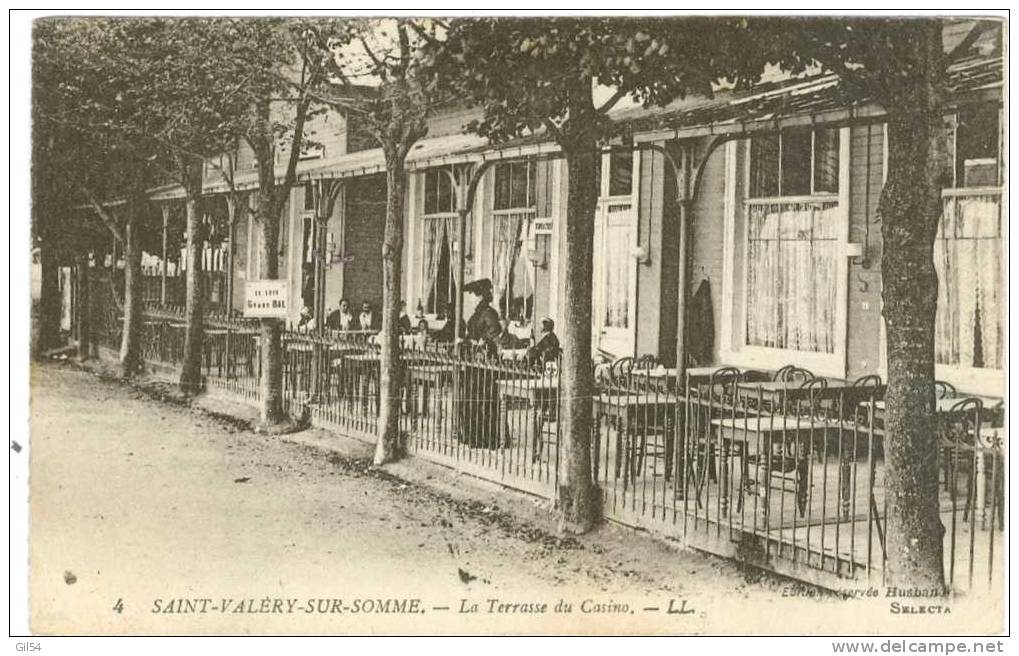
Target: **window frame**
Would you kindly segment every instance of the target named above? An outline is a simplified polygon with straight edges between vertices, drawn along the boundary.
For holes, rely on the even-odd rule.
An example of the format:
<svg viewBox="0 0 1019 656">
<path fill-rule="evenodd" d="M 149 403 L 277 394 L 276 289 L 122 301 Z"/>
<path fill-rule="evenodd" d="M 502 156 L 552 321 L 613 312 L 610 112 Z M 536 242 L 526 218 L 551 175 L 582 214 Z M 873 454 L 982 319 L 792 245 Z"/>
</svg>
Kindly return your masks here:
<svg viewBox="0 0 1019 656">
<path fill-rule="evenodd" d="M 724 215 L 722 327 L 720 333 L 720 356 L 723 363 L 754 368 L 776 369 L 786 364 L 802 366 L 821 376 L 844 377 L 847 370 L 848 292 L 848 261 L 845 250 L 849 240 L 851 128 L 839 126 L 839 193 L 823 193 L 804 196 L 750 197 L 752 139 L 730 140 L 725 147 L 726 162 Z M 746 344 L 746 293 L 748 228 L 747 209 L 752 204 L 822 202 L 828 202 L 837 201 L 836 217 L 838 221 L 835 253 L 836 265 L 835 279 L 837 284 L 834 324 L 835 345 L 832 354 Z M 740 240 L 741 262 L 736 262 L 736 239 Z M 738 165 L 741 147 L 743 151 L 742 171 Z M 811 183 L 813 189 L 813 149 L 812 145 Z M 737 293 L 736 275 L 741 278 Z"/>
<path fill-rule="evenodd" d="M 426 221 L 458 219 L 455 184 L 450 180 L 449 192 L 452 209 L 448 211 L 428 212 L 429 177 L 435 175 L 437 180 L 449 178 L 444 174 L 440 174 L 440 169 L 446 169 L 453 175 L 452 165 L 425 168 L 419 172 L 421 195 L 420 215 L 418 219 L 421 223 L 421 237 L 418 243 L 418 263 L 417 272 L 419 277 L 418 288 L 418 299 L 425 314 L 434 318 L 445 313 L 445 309 L 437 307 L 429 308 L 429 298 L 432 294 L 432 289 L 424 289 L 425 276 Z M 455 279 L 453 268 L 456 262 L 456 242 L 449 243 L 449 254 L 450 264 L 448 274 L 447 294 L 450 301 L 455 301 L 456 295 L 454 291 Z M 471 238 L 473 232 L 471 222 L 468 220 L 465 247 L 468 251 L 465 255 L 467 259 L 472 250 Z M 438 285 L 439 277 L 438 271 L 434 284 Z"/>
<path fill-rule="evenodd" d="M 1003 396 L 1006 390 L 1004 369 L 976 368 L 935 362 L 935 379 L 949 382 L 962 392 Z M 957 135 L 958 121 L 956 112 L 946 115 L 946 120 L 950 121 L 952 140 L 952 156 L 951 160 L 952 186 L 942 189 L 942 203 L 951 196 L 993 191 L 999 193 L 999 212 L 1005 210 L 1001 205 L 1004 192 L 1003 177 L 1004 173 L 1003 158 L 1003 109 L 998 106 L 998 177 L 999 185 L 995 187 L 958 187 Z M 887 330 L 882 313 L 880 323 L 880 340 L 878 373 L 887 377 Z M 887 122 L 885 123 L 883 137 L 883 180 L 887 180 L 888 160 L 889 162 Z M 1006 331 L 1006 326 L 1003 322 L 1002 331 Z M 1005 244 L 1002 244 L 1003 258 Z"/>
<path fill-rule="evenodd" d="M 637 302 L 639 269 L 637 261 L 632 255 L 637 243 L 639 227 L 639 201 L 641 149 L 633 148 L 631 163 L 632 169 L 630 194 L 610 196 L 611 182 L 611 151 L 604 151 L 601 158 L 599 193 L 596 209 L 595 257 L 593 275 L 592 331 L 595 346 L 618 357 L 631 356 L 636 354 Z M 612 328 L 603 325 L 606 298 L 605 272 L 602 265 L 604 251 L 607 246 L 605 239 L 610 206 L 629 204 L 630 226 L 630 242 L 627 246 L 626 256 L 628 271 L 628 319 L 626 328 Z"/>
<path fill-rule="evenodd" d="M 777 131 L 778 143 L 777 161 L 778 171 L 777 178 L 778 194 L 766 196 L 752 196 L 750 192 L 754 153 L 753 148 L 753 136 L 746 140 L 747 144 L 746 167 L 747 171 L 745 200 L 763 201 L 771 199 L 782 199 L 786 202 L 790 202 L 794 199 L 800 199 L 806 201 L 815 200 L 821 198 L 835 198 L 839 196 L 840 192 L 820 191 L 816 189 L 816 173 L 817 157 L 816 142 L 817 132 L 821 130 L 837 130 L 839 134 L 839 149 L 840 157 L 839 180 L 839 190 L 842 188 L 844 175 L 842 170 L 843 128 L 819 126 L 813 126 L 788 128 Z M 792 130 L 810 130 L 810 151 L 809 155 L 810 167 L 810 188 L 808 194 L 783 194 L 783 163 L 784 141 L 783 136 Z M 762 136 L 776 136 L 775 132 Z"/>
<path fill-rule="evenodd" d="M 952 198 L 971 194 L 998 193 L 998 209 L 1000 214 L 1004 209 L 1002 205 L 1004 196 L 1002 150 L 1004 146 L 1002 136 L 1003 120 L 1002 109 L 999 105 L 997 109 L 998 124 L 997 128 L 998 146 L 996 158 L 997 180 L 998 184 L 994 186 L 976 186 L 972 187 L 960 186 L 963 181 L 959 180 L 960 163 L 958 158 L 959 110 L 950 114 L 952 141 L 952 186 L 942 190 L 942 203 L 948 202 Z M 935 374 L 937 378 L 951 383 L 961 390 L 1002 396 L 1005 390 L 1004 368 L 981 368 L 935 362 Z M 1003 234 L 998 240 L 1004 257 L 1005 238 Z M 1003 301 L 1007 296 L 1007 283 L 1002 295 Z M 1006 331 L 1007 323 L 1002 321 L 1001 331 Z M 882 321 L 882 342 L 884 346 L 884 326 Z M 939 219 L 939 232 L 941 227 Z"/>
</svg>

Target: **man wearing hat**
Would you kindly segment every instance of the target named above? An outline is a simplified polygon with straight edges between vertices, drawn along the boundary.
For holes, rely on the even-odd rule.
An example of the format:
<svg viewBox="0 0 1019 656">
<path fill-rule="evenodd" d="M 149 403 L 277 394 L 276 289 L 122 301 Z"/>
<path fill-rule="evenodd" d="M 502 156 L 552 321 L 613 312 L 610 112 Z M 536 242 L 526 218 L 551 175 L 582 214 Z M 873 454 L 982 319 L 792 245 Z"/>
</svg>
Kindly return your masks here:
<svg viewBox="0 0 1019 656">
<path fill-rule="evenodd" d="M 555 361 L 559 356 L 561 352 L 560 342 L 554 332 L 554 322 L 551 318 L 547 317 L 541 320 L 541 336 L 537 343 L 529 349 L 527 354 L 528 362 L 535 364 L 542 364 L 546 362 Z"/>
</svg>

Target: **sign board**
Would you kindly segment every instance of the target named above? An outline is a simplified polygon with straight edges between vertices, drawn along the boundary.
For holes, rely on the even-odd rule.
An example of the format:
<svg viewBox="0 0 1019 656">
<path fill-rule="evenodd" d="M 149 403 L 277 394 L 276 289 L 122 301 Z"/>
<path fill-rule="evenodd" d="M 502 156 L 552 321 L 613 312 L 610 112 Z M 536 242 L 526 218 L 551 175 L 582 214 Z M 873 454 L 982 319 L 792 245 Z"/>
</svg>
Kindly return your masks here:
<svg viewBox="0 0 1019 656">
<path fill-rule="evenodd" d="M 290 291 L 289 290 L 289 280 L 261 280 L 259 281 L 245 281 L 245 293 L 244 316 L 262 318 L 278 318 L 283 319 L 288 316 Z"/>
</svg>

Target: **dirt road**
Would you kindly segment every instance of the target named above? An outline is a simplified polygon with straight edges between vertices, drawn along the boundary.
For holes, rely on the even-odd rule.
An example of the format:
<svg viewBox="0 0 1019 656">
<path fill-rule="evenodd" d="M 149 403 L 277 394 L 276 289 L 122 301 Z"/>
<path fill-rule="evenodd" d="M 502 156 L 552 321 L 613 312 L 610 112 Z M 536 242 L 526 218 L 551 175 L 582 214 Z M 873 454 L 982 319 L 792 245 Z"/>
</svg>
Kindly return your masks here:
<svg viewBox="0 0 1019 656">
<path fill-rule="evenodd" d="M 576 632 L 671 633 L 746 631 L 807 631 L 853 615 L 852 603 L 782 596 L 805 589 L 769 577 L 749 582 L 735 564 L 673 547 L 610 524 L 585 537 L 564 539 L 504 508 L 536 503 L 519 498 L 504 505 L 470 500 L 469 490 L 445 493 L 369 467 L 367 446 L 323 433 L 316 438 L 334 441 L 340 453 L 330 453 L 275 437 L 261 436 L 197 410 L 154 400 L 146 393 L 68 366 L 42 365 L 32 372 L 31 501 L 31 612 L 33 632 L 199 634 L 217 633 L 374 633 Z"/>
</svg>

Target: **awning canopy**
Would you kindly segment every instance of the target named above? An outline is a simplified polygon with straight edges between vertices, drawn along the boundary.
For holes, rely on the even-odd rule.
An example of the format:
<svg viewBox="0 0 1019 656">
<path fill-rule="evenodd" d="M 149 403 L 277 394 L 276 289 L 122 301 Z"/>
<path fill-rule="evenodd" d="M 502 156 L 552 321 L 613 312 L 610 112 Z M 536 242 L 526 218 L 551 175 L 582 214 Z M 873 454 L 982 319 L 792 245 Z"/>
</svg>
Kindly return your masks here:
<svg viewBox="0 0 1019 656">
<path fill-rule="evenodd" d="M 622 107 L 610 113 L 611 119 L 619 125 L 621 133 L 630 135 L 637 142 L 718 134 L 735 134 L 817 123 L 877 120 L 886 112 L 871 99 L 850 95 L 834 74 L 821 74 L 761 84 L 748 91 L 722 90 L 712 98 L 687 97 L 662 108 Z M 486 138 L 472 134 L 456 134 L 423 139 L 416 144 L 407 158 L 407 170 L 412 171 L 437 166 L 556 154 L 560 150 L 543 131 L 500 144 L 490 144 Z M 955 62 L 949 69 L 950 102 L 981 102 L 1000 97 L 1003 80 L 1001 55 L 979 55 Z M 302 182 L 319 179 L 341 179 L 377 174 L 385 171 L 385 160 L 381 147 L 328 158 L 299 162 L 296 180 Z M 183 189 L 178 185 L 169 185 L 149 191 L 151 200 L 183 199 Z M 258 187 L 257 169 L 238 174 L 235 180 L 236 190 L 249 190 Z M 205 184 L 204 193 L 225 193 L 229 188 L 224 180 Z M 277 181 L 282 182 L 284 169 L 276 168 Z"/>
</svg>

